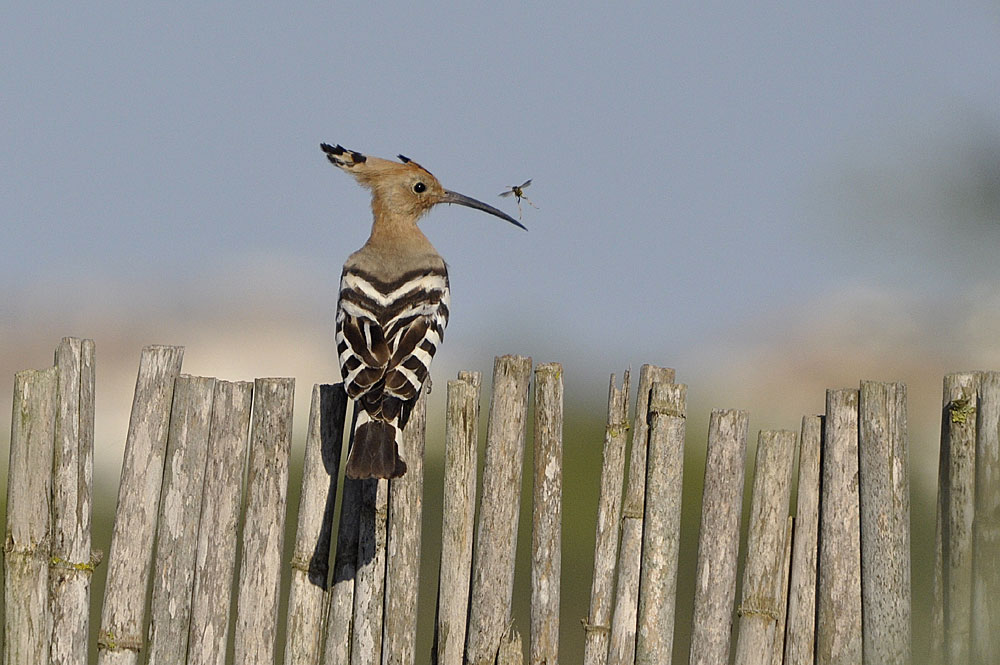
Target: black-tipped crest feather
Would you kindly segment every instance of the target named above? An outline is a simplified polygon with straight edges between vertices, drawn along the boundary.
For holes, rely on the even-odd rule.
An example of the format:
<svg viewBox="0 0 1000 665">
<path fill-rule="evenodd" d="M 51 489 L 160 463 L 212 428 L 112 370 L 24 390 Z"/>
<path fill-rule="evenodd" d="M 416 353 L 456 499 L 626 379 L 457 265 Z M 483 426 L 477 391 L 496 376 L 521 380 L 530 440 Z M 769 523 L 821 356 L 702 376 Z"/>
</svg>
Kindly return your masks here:
<svg viewBox="0 0 1000 665">
<path fill-rule="evenodd" d="M 334 146 L 321 142 L 320 147 L 326 154 L 329 161 L 339 167 L 344 167 L 348 168 L 358 164 L 364 163 L 368 158 L 362 153 L 346 149 L 338 144 Z M 345 155 L 350 156 L 350 161 L 344 159 Z"/>
</svg>

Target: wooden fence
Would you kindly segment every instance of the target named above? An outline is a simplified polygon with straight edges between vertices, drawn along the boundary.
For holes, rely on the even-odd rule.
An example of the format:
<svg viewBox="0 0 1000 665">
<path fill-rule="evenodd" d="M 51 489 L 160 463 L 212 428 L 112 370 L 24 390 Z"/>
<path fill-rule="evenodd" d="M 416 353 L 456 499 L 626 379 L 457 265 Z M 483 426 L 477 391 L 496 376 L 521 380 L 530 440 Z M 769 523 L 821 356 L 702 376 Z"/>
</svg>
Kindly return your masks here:
<svg viewBox="0 0 1000 665">
<path fill-rule="evenodd" d="M 535 366 L 530 626 L 514 626 L 512 608 L 522 466 L 529 413 L 530 358 L 503 356 L 495 361 L 481 489 L 476 487 L 481 375 L 464 372 L 447 384 L 445 487 L 433 653 L 416 653 L 417 599 L 422 513 L 425 400 L 419 401 L 403 438 L 408 474 L 395 481 L 343 481 L 340 517 L 334 516 L 348 404 L 340 385 L 313 387 L 294 555 L 282 562 L 294 391 L 292 378 L 234 382 L 181 374 L 182 348 L 155 346 L 142 351 L 126 445 L 96 655 L 100 665 L 145 663 L 224 663 L 231 647 L 235 663 L 303 665 L 424 663 L 493 665 L 557 663 L 560 631 L 580 628 L 559 626 L 563 417 L 562 368 L 556 363 Z M 740 599 L 735 598 L 749 417 L 746 411 L 713 410 L 709 424 L 692 624 L 689 663 L 907 663 L 925 656 L 911 653 L 909 507 L 906 390 L 902 384 L 865 382 L 857 389 L 827 391 L 826 415 L 803 417 L 800 431 L 759 432 Z M 90 548 L 94 390 L 94 342 L 67 338 L 57 347 L 54 367 L 15 376 L 5 544 L 4 664 L 87 664 L 91 573 L 102 557 Z M 673 651 L 686 414 L 686 385 L 676 383 L 672 369 L 643 365 L 632 419 L 628 371 L 621 386 L 611 377 L 601 476 L 590 609 L 581 632 L 585 665 L 670 663 Z M 1000 373 L 978 372 L 945 376 L 943 404 L 931 663 L 1000 663 Z M 292 567 L 287 614 L 279 634 L 280 579 L 283 565 Z"/>
</svg>

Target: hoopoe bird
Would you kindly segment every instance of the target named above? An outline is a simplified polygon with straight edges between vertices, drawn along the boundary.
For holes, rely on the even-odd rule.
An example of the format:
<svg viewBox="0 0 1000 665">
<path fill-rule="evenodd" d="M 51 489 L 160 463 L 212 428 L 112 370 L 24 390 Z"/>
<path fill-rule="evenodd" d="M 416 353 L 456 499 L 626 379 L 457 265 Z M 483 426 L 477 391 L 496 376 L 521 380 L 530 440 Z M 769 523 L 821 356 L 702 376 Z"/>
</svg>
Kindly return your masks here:
<svg viewBox="0 0 1000 665">
<path fill-rule="evenodd" d="M 368 241 L 347 259 L 342 272 L 336 318 L 336 344 L 341 373 L 347 394 L 355 401 L 357 416 L 353 442 L 345 472 L 349 478 L 395 478 L 403 475 L 408 467 L 399 454 L 400 436 L 429 372 L 430 364 L 443 338 L 450 312 L 450 291 L 446 264 L 416 223 L 434 204 L 453 203 L 487 212 L 524 229 L 521 223 L 499 210 L 480 201 L 443 188 L 429 171 L 401 154 L 397 163 L 324 143 L 320 146 L 332 164 L 355 177 L 359 184 L 371 190 L 371 206 L 374 219 Z"/>
</svg>

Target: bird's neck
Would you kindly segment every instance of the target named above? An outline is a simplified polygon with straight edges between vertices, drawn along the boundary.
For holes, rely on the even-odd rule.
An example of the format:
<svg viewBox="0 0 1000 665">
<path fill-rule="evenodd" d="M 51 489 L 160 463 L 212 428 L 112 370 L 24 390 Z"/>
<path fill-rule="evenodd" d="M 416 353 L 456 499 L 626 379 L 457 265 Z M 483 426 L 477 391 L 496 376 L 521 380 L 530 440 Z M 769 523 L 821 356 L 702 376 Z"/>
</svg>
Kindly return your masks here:
<svg viewBox="0 0 1000 665">
<path fill-rule="evenodd" d="M 417 218 L 412 215 L 394 213 L 376 209 L 369 239 L 367 245 L 385 250 L 391 249 L 393 253 L 425 253 L 429 250 L 433 251 L 432 245 L 417 225 Z"/>
</svg>

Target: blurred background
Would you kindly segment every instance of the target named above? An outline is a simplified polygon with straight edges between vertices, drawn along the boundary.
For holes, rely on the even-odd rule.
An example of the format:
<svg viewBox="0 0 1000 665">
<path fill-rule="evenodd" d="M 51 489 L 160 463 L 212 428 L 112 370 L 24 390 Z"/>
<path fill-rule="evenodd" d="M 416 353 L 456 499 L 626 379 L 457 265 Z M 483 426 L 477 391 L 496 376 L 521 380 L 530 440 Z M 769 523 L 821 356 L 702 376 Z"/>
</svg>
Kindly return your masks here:
<svg viewBox="0 0 1000 665">
<path fill-rule="evenodd" d="M 348 8 L 324 3 L 263 7 L 234 3 L 33 3 L 7 8 L 0 31 L 0 215 L 0 404 L 10 404 L 14 371 L 50 364 L 53 349 L 64 334 L 94 338 L 97 346 L 97 526 L 109 529 L 140 348 L 152 343 L 185 345 L 184 372 L 230 379 L 293 375 L 297 381 L 295 464 L 300 465 L 310 386 L 339 379 L 332 339 L 339 267 L 368 236 L 368 193 L 328 164 L 317 146 L 322 140 L 385 158 L 403 152 L 431 170 L 445 186 L 517 214 L 513 201 L 496 195 L 532 177 L 524 231 L 459 206 L 433 210 L 421 225 L 451 267 L 452 320 L 433 370 L 425 536 L 431 542 L 438 534 L 444 385 L 461 368 L 491 372 L 493 355 L 515 353 L 564 364 L 567 408 L 562 655 L 577 661 L 587 607 L 608 374 L 647 363 L 673 367 L 690 390 L 683 565 L 692 565 L 708 414 L 713 407 L 751 410 L 751 458 L 758 428 L 798 428 L 801 415 L 823 412 L 825 388 L 857 386 L 860 379 L 905 381 L 909 391 L 914 543 L 915 655 L 926 647 L 931 546 L 942 375 L 951 371 L 1000 368 L 1000 5 L 982 0 L 962 3 L 703 4 L 635 10 L 605 3 L 491 4 L 487 7 L 383 3 Z M 526 637 L 528 569 L 523 558 L 518 571 L 518 623 Z M 11 412 L 0 407 L 4 466 Z M 421 612 L 422 648 L 434 613 Z M 423 586 L 423 603 L 433 602 L 434 582 Z M 424 552 L 429 580 L 438 562 Z"/>
</svg>

